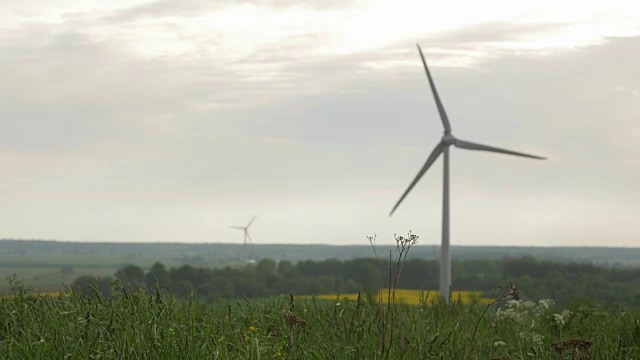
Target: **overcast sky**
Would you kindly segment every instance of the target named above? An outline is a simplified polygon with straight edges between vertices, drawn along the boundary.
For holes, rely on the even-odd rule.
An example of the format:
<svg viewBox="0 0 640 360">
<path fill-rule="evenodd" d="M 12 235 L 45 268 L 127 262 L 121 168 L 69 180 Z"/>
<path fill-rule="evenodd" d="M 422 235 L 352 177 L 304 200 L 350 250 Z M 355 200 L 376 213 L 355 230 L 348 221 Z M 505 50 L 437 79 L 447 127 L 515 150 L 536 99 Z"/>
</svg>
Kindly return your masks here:
<svg viewBox="0 0 640 360">
<path fill-rule="evenodd" d="M 423 1 L 228 1 L 179 0 L 139 1 L 1 1 L 0 12 L 0 238 L 79 241 L 242 242 L 242 233 L 227 226 L 244 224 L 258 214 L 250 232 L 255 243 L 368 244 L 364 236 L 378 234 L 378 243 L 391 243 L 394 234 L 411 230 L 420 236 L 420 244 L 440 244 L 441 232 L 442 159 L 438 160 L 390 219 L 388 214 L 444 133 L 415 44 L 421 43 L 457 138 L 547 156 L 545 161 L 451 148 L 451 244 L 456 245 L 589 246 L 640 246 L 640 6 L 630 1 L 481 1 L 449 1 L 434 7 Z"/>
</svg>

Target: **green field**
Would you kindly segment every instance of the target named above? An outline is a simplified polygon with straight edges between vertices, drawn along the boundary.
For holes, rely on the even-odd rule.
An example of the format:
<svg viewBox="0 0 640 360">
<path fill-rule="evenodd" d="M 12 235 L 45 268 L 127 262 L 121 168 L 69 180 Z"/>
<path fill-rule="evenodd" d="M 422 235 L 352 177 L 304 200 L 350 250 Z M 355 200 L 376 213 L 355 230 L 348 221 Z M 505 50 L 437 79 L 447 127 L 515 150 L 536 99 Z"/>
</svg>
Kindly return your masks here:
<svg viewBox="0 0 640 360">
<path fill-rule="evenodd" d="M 0 298 L 0 318 L 4 319 L 0 333 L 0 359 L 61 359 L 65 358 L 142 359 L 380 359 L 383 347 L 389 359 L 495 359 L 640 359 L 640 312 L 636 309 L 589 307 L 557 308 L 549 301 L 509 301 L 491 309 L 481 318 L 485 305 L 465 305 L 455 302 L 449 305 L 436 301 L 419 305 L 376 306 L 363 301 L 293 300 L 288 296 L 262 300 L 241 300 L 204 305 L 195 299 L 179 301 L 166 294 L 116 291 L 110 299 L 71 293 L 56 297 L 41 297 L 22 294 L 18 288 L 14 296 Z M 590 346 L 589 352 L 578 350 L 579 345 Z M 480 318 L 477 333 L 472 343 L 475 325 Z M 562 349 L 562 356 L 555 350 Z"/>
</svg>

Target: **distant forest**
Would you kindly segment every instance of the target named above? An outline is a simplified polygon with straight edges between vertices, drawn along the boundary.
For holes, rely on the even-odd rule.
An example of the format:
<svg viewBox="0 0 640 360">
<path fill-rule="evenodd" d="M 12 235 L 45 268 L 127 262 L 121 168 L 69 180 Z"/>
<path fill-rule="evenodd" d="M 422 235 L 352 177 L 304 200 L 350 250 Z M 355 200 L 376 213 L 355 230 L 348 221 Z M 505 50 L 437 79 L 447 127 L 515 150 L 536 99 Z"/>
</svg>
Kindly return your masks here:
<svg viewBox="0 0 640 360">
<path fill-rule="evenodd" d="M 266 297 L 283 294 L 304 295 L 360 292 L 370 294 L 388 285 L 389 273 L 389 263 L 369 258 L 359 258 L 345 261 L 332 259 L 319 261 L 307 260 L 294 263 L 286 260 L 263 259 L 254 264 L 248 264 L 243 267 L 208 268 L 185 265 L 168 269 L 162 263 L 155 263 L 146 273 L 140 266 L 128 265 L 115 272 L 114 277 L 80 276 L 75 280 L 73 286 L 90 295 L 90 285 L 97 285 L 97 290 L 106 296 L 110 295 L 113 282 L 117 279 L 127 288 L 155 289 L 156 285 L 164 291 L 171 291 L 177 298 L 193 295 L 204 301 L 213 301 L 222 299 Z M 640 268 L 619 269 L 602 267 L 590 264 L 566 263 L 538 260 L 531 257 L 521 257 L 496 260 L 453 260 L 453 290 L 465 290 L 484 291 L 489 297 L 496 286 L 514 282 L 520 290 L 522 298 L 532 300 L 551 298 L 561 305 L 595 304 L 633 306 L 640 306 Z M 439 264 L 436 260 L 410 259 L 403 266 L 398 288 L 431 290 L 438 289 Z"/>
<path fill-rule="evenodd" d="M 277 261 L 284 260 L 295 262 L 305 260 L 313 260 L 317 261 L 329 259 L 348 260 L 373 256 L 372 248 L 363 235 L 361 245 L 266 244 L 253 244 L 246 246 L 229 243 L 151 243 L 147 242 L 129 243 L 98 243 L 0 239 L 0 264 L 10 262 L 14 259 L 24 262 L 20 257 L 33 261 L 50 264 L 76 265 L 88 259 L 117 261 L 120 266 L 123 262 L 136 264 L 148 269 L 154 262 L 159 261 L 168 266 L 184 265 L 218 267 L 243 265 L 242 260 L 271 258 Z M 452 245 L 451 255 L 454 260 L 476 260 L 480 259 L 499 260 L 505 257 L 518 257 L 529 256 L 542 260 L 549 260 L 561 262 L 585 262 L 611 267 L 640 267 L 640 248 L 574 247 L 533 247 L 511 246 L 462 246 Z M 427 245 L 423 240 L 413 247 L 408 258 L 413 259 L 438 260 L 440 256 L 440 245 Z M 395 244 L 383 245 L 377 244 L 379 254 L 395 251 Z M 180 242 L 186 239 L 175 239 Z"/>
</svg>

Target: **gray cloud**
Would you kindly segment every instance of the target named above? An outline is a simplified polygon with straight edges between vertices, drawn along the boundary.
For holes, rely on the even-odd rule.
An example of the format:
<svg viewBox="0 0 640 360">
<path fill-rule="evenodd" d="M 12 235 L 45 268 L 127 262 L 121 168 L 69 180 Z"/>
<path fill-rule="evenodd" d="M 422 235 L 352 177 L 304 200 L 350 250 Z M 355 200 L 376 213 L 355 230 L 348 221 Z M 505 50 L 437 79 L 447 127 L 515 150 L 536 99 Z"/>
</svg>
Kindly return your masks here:
<svg viewBox="0 0 640 360">
<path fill-rule="evenodd" d="M 262 1 L 248 0 L 231 1 L 227 0 L 219 1 L 189 0 L 178 1 L 172 0 L 161 0 L 137 6 L 124 10 L 114 15 L 110 15 L 106 18 L 110 21 L 130 21 L 146 17 L 152 18 L 175 17 L 188 17 L 199 16 L 204 14 L 231 6 L 235 6 L 250 5 L 260 7 L 279 9 L 298 8 L 304 8 L 318 10 L 342 9 L 359 6 L 363 2 L 358 0 L 342 1 L 333 0 L 321 1 L 275 0 L 266 0 Z"/>
<path fill-rule="evenodd" d="M 447 48 L 458 48 L 476 44 L 496 43 L 501 42 L 515 41 L 527 35 L 532 35 L 545 32 L 561 31 L 571 25 L 563 22 L 553 22 L 525 23 L 521 24 L 504 21 L 476 24 L 458 29 L 440 32 L 429 38 L 424 45 L 433 46 L 441 46 Z"/>
<path fill-rule="evenodd" d="M 288 241 L 335 242 L 360 238 L 365 234 L 411 228 L 423 234 L 439 233 L 439 164 L 430 172 L 394 219 L 386 219 L 389 209 L 419 168 L 442 131 L 414 42 L 424 42 L 436 81 L 456 133 L 460 138 L 549 155 L 547 164 L 456 150 L 452 155 L 455 222 L 469 227 L 456 229 L 456 243 L 508 243 L 512 237 L 522 244 L 532 244 L 540 236 L 553 245 L 564 239 L 575 245 L 581 235 L 595 243 L 598 219 L 616 209 L 630 214 L 639 199 L 634 185 L 640 180 L 640 168 L 624 161 L 640 158 L 637 135 L 638 101 L 633 91 L 638 89 L 639 38 L 609 39 L 604 45 L 557 51 L 541 56 L 532 51 L 519 54 L 499 49 L 471 67 L 442 66 L 460 50 L 474 49 L 483 43 L 506 41 L 544 28 L 499 23 L 407 41 L 382 49 L 338 56 L 311 55 L 315 47 L 330 42 L 324 33 L 309 33 L 259 47 L 253 55 L 227 62 L 214 58 L 134 57 L 118 37 L 95 38 L 78 16 L 68 18 L 68 23 L 52 27 L 34 23 L 3 40 L 0 94 L 0 156 L 2 185 L 13 190 L 6 200 L 13 212 L 2 214 L 0 223 L 10 236 L 97 240 L 169 239 L 179 234 L 198 240 L 225 239 L 224 225 L 245 212 L 264 212 L 263 235 Z M 601 220 L 621 224 L 612 235 L 619 239 L 637 237 L 627 218 Z M 501 240 L 495 232 L 496 218 L 504 219 Z M 401 64 L 384 69 L 369 65 L 384 61 Z M 75 217 L 83 230 L 74 230 L 64 225 Z M 41 224 L 36 232 L 28 225 Z"/>
</svg>

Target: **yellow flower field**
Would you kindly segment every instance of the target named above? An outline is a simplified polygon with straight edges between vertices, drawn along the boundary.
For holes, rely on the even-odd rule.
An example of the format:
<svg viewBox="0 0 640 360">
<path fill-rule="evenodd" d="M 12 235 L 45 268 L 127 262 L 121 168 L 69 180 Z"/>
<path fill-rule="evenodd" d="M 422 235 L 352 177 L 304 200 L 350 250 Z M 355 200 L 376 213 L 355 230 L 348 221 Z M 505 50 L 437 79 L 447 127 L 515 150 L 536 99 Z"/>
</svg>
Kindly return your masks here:
<svg viewBox="0 0 640 360">
<path fill-rule="evenodd" d="M 61 292 L 43 292 L 39 293 L 27 293 L 26 296 L 33 296 L 52 297 L 57 297 L 61 295 Z M 2 294 L 1 296 L 0 294 L 0 299 L 10 299 L 15 297 L 17 295 L 10 295 Z"/>
<path fill-rule="evenodd" d="M 409 289 L 396 289 L 395 302 L 399 304 L 418 305 L 425 302 L 429 304 L 437 299 L 439 295 L 439 291 L 429 291 Z M 492 300 L 488 298 L 480 298 L 481 292 L 477 291 L 453 291 L 452 297 L 455 302 L 459 300 L 466 304 L 474 303 L 474 302 L 486 304 Z M 357 300 L 358 294 L 324 294 L 322 295 L 317 295 L 315 298 L 327 300 L 334 300 L 338 301 L 343 300 Z M 381 289 L 382 295 L 382 303 L 388 303 L 388 289 Z M 298 298 L 306 299 L 310 299 L 314 296 L 306 295 L 308 296 L 301 296 Z M 367 297 L 363 294 L 361 296 L 364 301 Z M 378 294 L 376 294 L 376 299 L 378 299 Z"/>
</svg>

